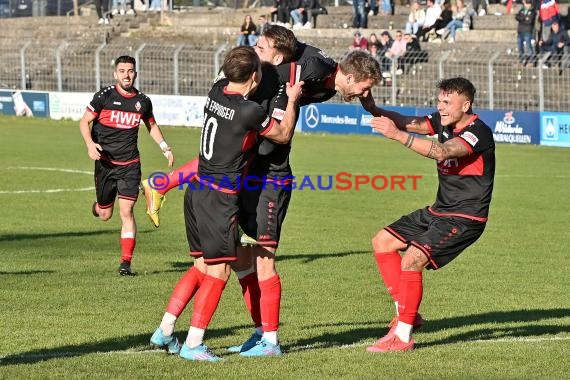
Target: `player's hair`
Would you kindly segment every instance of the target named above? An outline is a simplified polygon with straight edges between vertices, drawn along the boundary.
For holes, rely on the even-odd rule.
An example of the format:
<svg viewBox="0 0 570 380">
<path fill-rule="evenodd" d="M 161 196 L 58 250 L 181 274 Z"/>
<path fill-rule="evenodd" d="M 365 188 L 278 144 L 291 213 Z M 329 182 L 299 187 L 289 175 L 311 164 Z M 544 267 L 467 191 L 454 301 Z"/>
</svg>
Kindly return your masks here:
<svg viewBox="0 0 570 380">
<path fill-rule="evenodd" d="M 288 62 L 292 60 L 296 52 L 297 46 L 297 40 L 294 34 L 291 30 L 279 25 L 271 25 L 261 34 L 273 42 L 273 48 L 283 55 L 283 61 Z"/>
<path fill-rule="evenodd" d="M 236 83 L 243 83 L 247 82 L 253 73 L 259 69 L 261 64 L 259 58 L 252 47 L 248 46 L 239 46 L 230 50 L 226 56 L 222 66 L 222 70 L 229 81 Z"/>
<path fill-rule="evenodd" d="M 437 84 L 437 88 L 442 91 L 448 93 L 456 93 L 460 95 L 464 95 L 470 102 L 472 105 L 474 100 L 476 91 L 475 87 L 469 80 L 462 77 L 455 77 L 441 80 Z"/>
<path fill-rule="evenodd" d="M 367 52 L 355 50 L 349 53 L 339 64 L 340 69 L 343 74 L 352 74 L 356 82 L 361 82 L 369 79 L 373 79 L 375 84 L 379 83 L 381 79 L 381 70 L 379 62 Z"/>
<path fill-rule="evenodd" d="M 121 56 L 116 59 L 114 64 L 115 68 L 121 63 L 132 63 L 136 70 L 136 61 L 134 57 L 128 56 L 124 55 L 126 56 Z"/>
</svg>

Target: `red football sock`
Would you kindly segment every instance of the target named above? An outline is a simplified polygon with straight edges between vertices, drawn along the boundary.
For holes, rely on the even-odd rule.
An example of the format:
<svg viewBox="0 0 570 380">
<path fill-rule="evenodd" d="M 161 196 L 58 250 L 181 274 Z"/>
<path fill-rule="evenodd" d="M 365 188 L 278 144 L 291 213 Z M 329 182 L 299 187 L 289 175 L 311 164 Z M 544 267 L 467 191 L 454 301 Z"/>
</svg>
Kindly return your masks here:
<svg viewBox="0 0 570 380">
<path fill-rule="evenodd" d="M 134 238 L 122 238 L 120 239 L 121 251 L 121 261 L 131 261 L 136 244 L 136 239 Z"/>
<path fill-rule="evenodd" d="M 221 296 L 226 284 L 224 280 L 207 275 L 205 275 L 201 285 L 196 294 L 196 298 L 194 304 L 194 310 L 191 322 L 191 326 L 203 329 L 207 328 L 218 306 Z"/>
<path fill-rule="evenodd" d="M 168 180 L 168 185 L 163 189 L 157 189 L 158 192 L 164 195 L 170 190 L 178 186 L 182 183 L 189 182 L 195 177 L 198 170 L 198 165 L 199 159 L 195 158 L 182 166 L 178 168 L 167 174 Z"/>
<path fill-rule="evenodd" d="M 260 286 L 258 280 L 257 273 L 253 272 L 242 278 L 239 281 L 242 288 L 242 293 L 244 300 L 252 318 L 253 323 L 256 328 L 262 326 L 261 320 L 261 316 L 260 303 L 261 293 Z"/>
<path fill-rule="evenodd" d="M 394 301 L 398 301 L 398 296 L 400 283 L 401 269 L 401 256 L 396 250 L 391 252 L 383 253 L 376 253 L 374 254 L 380 274 L 388 291 L 392 297 Z"/>
<path fill-rule="evenodd" d="M 281 288 L 282 290 L 281 281 L 278 274 L 268 279 L 259 282 L 259 286 L 261 293 L 260 302 L 262 326 L 263 331 L 266 332 L 277 331 L 279 326 L 280 307 L 281 295 Z"/>
<path fill-rule="evenodd" d="M 421 303 L 423 294 L 423 285 L 422 280 L 423 276 L 423 272 L 413 271 L 402 271 L 401 274 L 400 287 L 400 291 L 398 303 L 398 307 L 399 315 L 398 320 L 407 324 L 413 325 Z"/>
<path fill-rule="evenodd" d="M 173 291 L 166 309 L 167 312 L 176 316 L 179 317 L 200 286 L 204 278 L 205 274 L 193 266 L 180 278 Z"/>
</svg>

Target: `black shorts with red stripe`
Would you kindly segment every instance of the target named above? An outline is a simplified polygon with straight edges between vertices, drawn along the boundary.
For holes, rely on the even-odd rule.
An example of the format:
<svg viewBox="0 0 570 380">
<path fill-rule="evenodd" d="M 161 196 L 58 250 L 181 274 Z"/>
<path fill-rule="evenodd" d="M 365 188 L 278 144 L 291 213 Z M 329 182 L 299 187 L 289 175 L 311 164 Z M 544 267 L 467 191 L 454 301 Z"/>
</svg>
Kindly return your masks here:
<svg viewBox="0 0 570 380">
<path fill-rule="evenodd" d="M 291 197 L 291 189 L 274 183 L 266 182 L 252 182 L 243 187 L 240 193 L 240 205 L 239 220 L 241 228 L 247 235 L 256 239 L 258 245 L 269 247 L 277 248 L 278 246 L 283 223 L 287 212 Z"/>
<path fill-rule="evenodd" d="M 462 217 L 434 215 L 427 207 L 415 211 L 403 217 L 386 227 L 385 230 L 404 243 L 414 246 L 419 249 L 425 254 L 429 261 L 427 269 L 439 269 L 453 260 L 464 250 L 475 242 L 483 233 L 486 223 Z"/>
<path fill-rule="evenodd" d="M 136 201 L 138 197 L 141 178 L 141 168 L 140 161 L 137 160 L 126 165 L 119 165 L 103 159 L 95 161 L 95 167 L 94 174 L 97 202 L 100 208 L 107 208 L 113 206 L 116 197 Z"/>
<path fill-rule="evenodd" d="M 190 254 L 195 257 L 203 256 L 205 263 L 214 264 L 221 262 L 235 261 L 237 257 L 236 251 L 239 238 L 237 217 L 239 209 L 237 193 L 224 192 L 205 186 L 201 186 L 195 178 L 186 189 L 184 201 L 184 212 L 187 237 L 190 249 Z"/>
</svg>

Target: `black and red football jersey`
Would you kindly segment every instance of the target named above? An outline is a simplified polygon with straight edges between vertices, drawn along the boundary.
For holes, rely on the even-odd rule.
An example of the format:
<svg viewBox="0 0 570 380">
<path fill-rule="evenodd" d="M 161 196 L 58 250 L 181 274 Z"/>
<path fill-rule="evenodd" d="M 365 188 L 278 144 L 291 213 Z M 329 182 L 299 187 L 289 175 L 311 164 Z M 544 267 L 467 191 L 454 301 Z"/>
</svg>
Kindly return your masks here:
<svg viewBox="0 0 570 380">
<path fill-rule="evenodd" d="M 284 104 L 279 98 L 284 96 L 286 107 L 287 100 L 285 92 L 285 82 L 293 84 L 304 80 L 303 92 L 299 102 L 300 106 L 315 103 L 320 103 L 330 99 L 336 94 L 334 87 L 334 77 L 338 64 L 321 50 L 310 45 L 298 43 L 295 57 L 293 62 L 288 63 L 277 66 L 280 82 L 280 90 L 277 96 L 276 104 Z M 258 151 L 259 155 L 255 158 L 251 168 L 252 175 L 261 176 L 267 176 L 268 179 L 288 177 L 292 175 L 289 159 L 291 148 L 291 143 L 283 144 L 277 144 L 265 139 L 259 146 Z"/>
<path fill-rule="evenodd" d="M 457 137 L 471 153 L 467 156 L 455 159 L 450 159 L 437 162 L 439 185 L 436 200 L 430 211 L 435 214 L 439 214 L 460 216 L 482 221 L 487 221 L 493 188 L 495 169 L 495 144 L 492 131 L 484 122 L 474 115 L 466 127 L 457 130 L 452 127 L 442 127 L 439 112 L 427 116 L 426 120 L 430 129 L 431 135 L 437 135 L 439 143 L 443 143 Z"/>
<path fill-rule="evenodd" d="M 86 110 L 95 116 L 91 131 L 91 135 L 94 142 L 100 144 L 102 148 L 102 159 L 110 161 L 115 164 L 122 165 L 139 161 L 138 140 L 138 131 L 141 121 L 154 122 L 152 103 L 148 97 L 136 89 L 132 93 L 127 95 L 121 94 L 115 85 L 104 88 L 97 92 L 88 106 Z"/>
<path fill-rule="evenodd" d="M 218 187 L 235 190 L 238 186 L 238 181 L 242 174 L 249 157 L 248 153 L 254 145 L 258 133 L 262 135 L 268 132 L 273 126 L 273 119 L 269 118 L 265 109 L 259 104 L 245 98 L 242 94 L 227 91 L 227 80 L 223 79 L 214 84 L 208 95 L 204 109 L 204 119 L 200 141 L 200 149 L 198 175 L 202 183 L 211 184 Z"/>
</svg>

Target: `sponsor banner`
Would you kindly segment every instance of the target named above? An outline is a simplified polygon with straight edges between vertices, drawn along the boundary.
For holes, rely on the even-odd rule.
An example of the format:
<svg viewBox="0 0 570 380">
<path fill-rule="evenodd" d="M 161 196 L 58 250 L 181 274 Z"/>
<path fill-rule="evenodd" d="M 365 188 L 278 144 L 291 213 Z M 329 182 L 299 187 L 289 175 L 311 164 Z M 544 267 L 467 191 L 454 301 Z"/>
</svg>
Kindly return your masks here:
<svg viewBox="0 0 570 380">
<path fill-rule="evenodd" d="M 153 111 L 158 125 L 184 126 L 191 127 L 201 127 L 203 122 L 204 108 L 206 96 L 183 96 L 161 95 L 148 95 L 153 104 Z"/>
<path fill-rule="evenodd" d="M 540 115 L 540 145 L 566 147 L 570 147 L 570 114 L 566 113 L 542 112 Z"/>
<path fill-rule="evenodd" d="M 93 97 L 94 93 L 77 93 L 55 92 L 49 93 L 50 108 L 49 112 L 51 118 L 56 120 L 65 119 L 80 120 Z"/>
<path fill-rule="evenodd" d="M 476 110 L 475 113 L 492 129 L 494 137 L 496 143 L 527 144 L 539 144 L 540 140 L 539 125 L 539 114 L 536 112 L 512 111 L 505 111 L 497 110 L 493 111 L 487 110 Z"/>
<path fill-rule="evenodd" d="M 16 116 L 14 115 L 22 116 L 49 117 L 49 96 L 47 92 L 18 91 L 8 90 L 0 90 L 0 113 L 7 115 Z"/>
<path fill-rule="evenodd" d="M 311 104 L 301 108 L 299 120 L 299 126 L 303 132 L 316 133 L 326 132 L 344 134 L 371 134 L 375 133 L 370 126 L 371 115 L 363 109 L 361 105 L 345 104 Z M 386 107 L 386 109 L 392 109 L 404 113 L 412 113 L 416 110 L 412 108 Z"/>
</svg>

